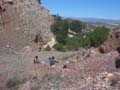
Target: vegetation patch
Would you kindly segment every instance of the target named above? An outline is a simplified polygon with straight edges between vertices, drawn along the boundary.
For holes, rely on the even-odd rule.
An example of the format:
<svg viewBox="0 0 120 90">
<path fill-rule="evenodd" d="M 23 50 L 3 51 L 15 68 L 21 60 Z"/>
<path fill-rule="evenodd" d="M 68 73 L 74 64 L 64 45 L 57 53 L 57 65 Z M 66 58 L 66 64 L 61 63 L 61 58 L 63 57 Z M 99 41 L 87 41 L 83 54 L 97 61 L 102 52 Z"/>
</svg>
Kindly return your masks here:
<svg viewBox="0 0 120 90">
<path fill-rule="evenodd" d="M 43 86 L 46 88 L 44 89 L 48 89 L 52 90 L 50 89 L 55 90 L 60 90 L 63 86 L 63 80 L 59 74 L 56 74 L 52 76 L 48 75 L 44 76 L 42 80 L 41 81 L 41 86 Z M 44 86 L 44 85 L 45 85 L 46 86 Z"/>
<path fill-rule="evenodd" d="M 95 29 L 91 32 L 89 32 L 85 33 L 84 30 L 85 30 L 87 26 L 83 23 L 77 20 L 72 20 L 64 19 L 57 15 L 54 15 L 55 21 L 53 25 L 51 26 L 51 30 L 54 34 L 56 37 L 57 42 L 58 42 L 54 47 L 56 50 L 61 51 L 66 51 L 77 50 L 81 47 L 87 48 L 92 47 L 99 47 L 107 38 L 109 34 L 110 30 L 109 28 L 103 27 L 102 26 L 100 27 L 93 28 Z"/>
<path fill-rule="evenodd" d="M 55 43 L 54 48 L 59 51 L 64 52 L 66 51 L 64 45 L 62 44 L 58 44 L 60 43 L 56 44 Z"/>
<path fill-rule="evenodd" d="M 6 86 L 9 90 L 10 89 L 14 88 L 12 89 L 17 88 L 17 85 L 18 87 L 21 83 L 22 84 L 26 82 L 26 78 L 20 79 L 22 78 L 16 77 L 12 77 L 14 78 L 10 78 L 7 82 Z"/>
<path fill-rule="evenodd" d="M 50 45 L 49 47 L 48 45 L 45 49 L 45 51 L 51 51 Z"/>
<path fill-rule="evenodd" d="M 36 85 L 32 87 L 31 90 L 40 90 L 41 86 L 37 85 Z"/>
</svg>

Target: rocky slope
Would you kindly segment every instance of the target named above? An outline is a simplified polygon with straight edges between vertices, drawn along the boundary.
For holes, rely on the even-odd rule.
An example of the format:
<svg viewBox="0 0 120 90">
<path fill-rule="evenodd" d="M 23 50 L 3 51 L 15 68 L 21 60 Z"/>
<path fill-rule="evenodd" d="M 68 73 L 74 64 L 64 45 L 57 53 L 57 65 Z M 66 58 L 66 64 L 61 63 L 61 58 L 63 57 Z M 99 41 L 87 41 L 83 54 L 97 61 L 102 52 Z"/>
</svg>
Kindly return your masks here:
<svg viewBox="0 0 120 90">
<path fill-rule="evenodd" d="M 117 29 L 111 32 L 110 33 L 107 40 L 102 44 L 104 45 L 101 45 L 100 50 L 103 52 L 108 52 L 116 50 L 116 48 L 120 47 L 120 28 Z"/>
<path fill-rule="evenodd" d="M 100 54 L 97 49 L 93 49 L 87 50 L 81 49 L 80 51 L 74 52 L 52 52 L 35 52 L 25 53 L 21 52 L 21 53 L 8 54 L 4 54 L 0 55 L 0 90 L 49 90 L 119 90 L 120 84 L 119 85 L 120 79 L 120 69 L 116 69 L 115 66 L 115 59 L 118 55 L 117 51 L 106 53 L 108 54 Z M 55 56 L 56 58 L 59 62 L 52 66 L 49 65 L 49 61 L 48 58 L 52 56 Z M 33 63 L 33 60 L 36 55 L 38 55 L 40 63 L 38 64 Z M 64 65 L 67 65 L 67 68 L 63 68 Z"/>
<path fill-rule="evenodd" d="M 8 49 L 21 50 L 23 47 L 28 46 L 37 47 L 38 49 L 38 45 L 40 47 L 44 45 L 48 42 L 53 38 L 53 35 L 50 30 L 50 25 L 51 25 L 53 21 L 53 17 L 50 15 L 48 10 L 43 7 L 39 4 L 38 0 L 0 0 L 0 48 L 1 46 L 0 50 L 3 49 L 10 48 Z"/>
</svg>

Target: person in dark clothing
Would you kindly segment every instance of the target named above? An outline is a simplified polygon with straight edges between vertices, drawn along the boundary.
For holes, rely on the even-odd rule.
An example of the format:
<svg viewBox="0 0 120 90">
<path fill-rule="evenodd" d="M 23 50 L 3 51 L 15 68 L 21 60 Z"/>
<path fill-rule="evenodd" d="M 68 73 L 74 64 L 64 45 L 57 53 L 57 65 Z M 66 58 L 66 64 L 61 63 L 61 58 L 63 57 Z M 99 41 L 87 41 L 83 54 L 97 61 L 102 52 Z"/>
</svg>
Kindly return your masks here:
<svg viewBox="0 0 120 90">
<path fill-rule="evenodd" d="M 117 47 L 116 49 L 119 54 L 120 54 L 120 47 Z"/>
<path fill-rule="evenodd" d="M 63 65 L 63 69 L 67 69 L 67 65 Z"/>
<path fill-rule="evenodd" d="M 120 57 L 118 58 L 116 58 L 115 63 L 115 65 L 116 69 L 120 68 Z"/>
<path fill-rule="evenodd" d="M 35 56 L 34 61 L 35 65 L 37 63 L 39 63 L 39 61 L 38 56 Z"/>
<path fill-rule="evenodd" d="M 115 65 L 116 69 L 119 69 L 120 67 L 120 47 L 117 47 L 116 50 L 119 54 L 118 58 L 117 56 L 115 60 Z"/>
<path fill-rule="evenodd" d="M 49 62 L 50 66 L 55 65 L 55 63 L 59 63 L 55 60 L 55 57 L 53 55 L 50 59 L 49 57 Z"/>
</svg>

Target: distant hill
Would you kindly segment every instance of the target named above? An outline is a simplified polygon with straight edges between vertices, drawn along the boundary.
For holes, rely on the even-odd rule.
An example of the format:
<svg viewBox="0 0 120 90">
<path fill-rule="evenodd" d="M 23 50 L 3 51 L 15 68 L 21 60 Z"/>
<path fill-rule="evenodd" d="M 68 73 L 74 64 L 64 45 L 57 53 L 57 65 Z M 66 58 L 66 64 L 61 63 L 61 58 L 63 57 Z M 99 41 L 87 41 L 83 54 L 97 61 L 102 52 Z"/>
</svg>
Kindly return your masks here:
<svg viewBox="0 0 120 90">
<path fill-rule="evenodd" d="M 71 19 L 80 20 L 80 21 L 90 24 L 97 26 L 107 26 L 113 28 L 114 28 L 120 25 L 120 20 L 116 20 L 108 19 L 104 19 L 90 18 L 68 18 Z"/>
<path fill-rule="evenodd" d="M 116 20 L 108 19 L 103 19 L 91 18 L 80 18 L 78 19 L 84 22 L 97 23 L 102 23 L 115 25 L 119 25 L 120 24 L 120 20 Z"/>
</svg>

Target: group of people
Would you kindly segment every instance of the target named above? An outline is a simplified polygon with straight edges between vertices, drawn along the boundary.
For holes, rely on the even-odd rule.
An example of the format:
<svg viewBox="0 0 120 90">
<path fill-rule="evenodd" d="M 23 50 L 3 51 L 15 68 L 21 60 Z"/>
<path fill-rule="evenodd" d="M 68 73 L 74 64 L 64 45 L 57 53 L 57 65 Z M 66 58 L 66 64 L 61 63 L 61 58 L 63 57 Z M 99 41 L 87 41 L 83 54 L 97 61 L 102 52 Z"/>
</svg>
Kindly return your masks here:
<svg viewBox="0 0 120 90">
<path fill-rule="evenodd" d="M 54 58 L 56 57 L 53 56 L 47 59 L 49 59 L 49 65 L 51 66 L 56 64 L 57 63 L 59 62 Z M 39 58 L 38 56 L 35 56 L 33 62 L 35 64 L 39 64 L 40 63 Z"/>
<path fill-rule="evenodd" d="M 49 62 L 49 65 L 52 66 L 56 64 L 57 63 L 59 63 L 53 55 L 52 57 L 48 58 Z M 35 55 L 33 63 L 35 64 L 39 64 L 40 63 L 39 58 L 40 57 L 36 56 Z M 63 65 L 63 69 L 67 69 L 67 65 L 65 65 L 67 64 Z"/>
<path fill-rule="evenodd" d="M 115 60 L 115 65 L 116 69 L 119 69 L 120 68 L 120 47 L 119 47 L 116 49 L 119 54 L 118 58 L 117 56 Z M 52 66 L 56 64 L 57 62 L 58 64 L 58 62 L 54 56 L 51 57 L 47 59 L 49 59 L 49 65 Z M 39 58 L 38 56 L 35 56 L 33 63 L 35 64 L 39 64 L 40 63 Z M 64 65 L 63 68 L 67 68 L 67 65 Z"/>
</svg>

